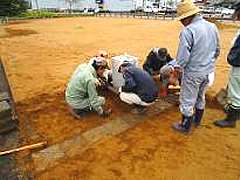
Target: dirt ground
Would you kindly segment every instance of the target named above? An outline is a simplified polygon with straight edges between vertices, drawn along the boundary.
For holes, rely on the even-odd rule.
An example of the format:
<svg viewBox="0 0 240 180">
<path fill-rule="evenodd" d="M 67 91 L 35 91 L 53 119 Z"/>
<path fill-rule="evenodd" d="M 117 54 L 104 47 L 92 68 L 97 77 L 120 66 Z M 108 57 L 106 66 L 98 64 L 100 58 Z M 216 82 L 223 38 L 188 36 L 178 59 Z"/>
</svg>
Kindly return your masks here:
<svg viewBox="0 0 240 180">
<path fill-rule="evenodd" d="M 94 114 L 82 120 L 75 119 L 69 111 L 64 99 L 64 90 L 74 70 L 79 63 L 88 62 L 95 49 L 105 49 L 109 51 L 111 57 L 125 53 L 139 57 L 140 63 L 144 60 L 150 48 L 156 46 L 167 47 L 174 58 L 176 53 L 179 33 L 182 27 L 180 23 L 174 20 L 154 20 L 99 18 L 62 18 L 60 19 L 47 19 L 16 21 L 4 26 L 5 30 L 8 34 L 0 38 L 0 53 L 4 63 L 13 93 L 19 115 L 20 137 L 22 144 L 34 143 L 45 140 L 51 145 L 61 142 L 85 131 L 103 124 L 110 120 L 129 112 L 129 106 L 112 97 L 107 97 L 107 106 L 113 108 L 113 113 L 110 119 L 104 120 Z M 180 118 L 177 106 L 170 108 L 167 112 L 161 113 L 139 124 L 134 128 L 116 136 L 102 140 L 83 153 L 73 158 L 61 160 L 58 165 L 40 173 L 35 172 L 32 162 L 25 157 L 26 153 L 19 154 L 19 162 L 33 173 L 36 179 L 47 179 L 112 180 L 126 180 L 193 179 L 221 179 L 231 180 L 240 179 L 240 128 L 230 129 L 218 129 L 212 125 L 213 120 L 224 118 L 224 113 L 212 98 L 220 89 L 226 85 L 228 78 L 229 67 L 226 62 L 225 58 L 237 29 L 237 24 L 225 24 L 217 23 L 220 31 L 221 45 L 221 56 L 217 59 L 216 70 L 216 78 L 214 86 L 207 90 L 208 98 L 206 111 L 204 115 L 204 126 L 194 131 L 190 137 L 174 132 L 171 128 L 172 123 Z"/>
</svg>

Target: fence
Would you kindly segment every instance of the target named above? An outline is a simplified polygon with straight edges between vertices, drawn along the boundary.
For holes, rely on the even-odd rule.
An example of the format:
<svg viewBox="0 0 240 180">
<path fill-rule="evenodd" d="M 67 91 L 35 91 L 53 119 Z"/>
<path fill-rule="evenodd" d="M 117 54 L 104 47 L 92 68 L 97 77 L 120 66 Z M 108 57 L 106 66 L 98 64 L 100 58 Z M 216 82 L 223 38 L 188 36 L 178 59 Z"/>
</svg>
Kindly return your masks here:
<svg viewBox="0 0 240 180">
<path fill-rule="evenodd" d="M 129 18 L 146 19 L 175 19 L 177 15 L 175 12 L 167 12 L 155 13 L 137 12 L 106 12 L 102 13 L 97 13 L 93 15 L 96 17 L 105 17 L 122 18 Z M 228 15 L 209 13 L 205 13 L 207 14 L 203 14 L 204 17 L 218 20 L 232 20 L 232 15 Z"/>
<path fill-rule="evenodd" d="M 73 17 L 100 17 L 105 18 L 109 17 L 116 18 L 122 18 L 151 19 L 175 19 L 177 15 L 176 12 L 160 12 L 156 13 L 138 12 L 100 12 L 98 13 L 70 13 L 72 14 L 64 13 L 57 13 L 52 15 L 42 16 L 15 17 L 0 17 L 0 23 L 5 24 L 3 23 L 8 23 L 9 20 L 13 20 L 30 19 L 37 19 L 54 18 Z M 210 13 L 207 13 L 203 14 L 204 17 L 219 20 L 232 20 L 232 15 L 226 15 Z"/>
<path fill-rule="evenodd" d="M 123 18 L 129 18 L 146 19 L 172 19 L 176 18 L 176 13 L 153 13 L 139 12 L 141 13 L 137 12 L 136 13 L 128 12 L 106 12 L 104 13 L 97 13 L 96 12 L 95 17 L 106 17 Z"/>
</svg>

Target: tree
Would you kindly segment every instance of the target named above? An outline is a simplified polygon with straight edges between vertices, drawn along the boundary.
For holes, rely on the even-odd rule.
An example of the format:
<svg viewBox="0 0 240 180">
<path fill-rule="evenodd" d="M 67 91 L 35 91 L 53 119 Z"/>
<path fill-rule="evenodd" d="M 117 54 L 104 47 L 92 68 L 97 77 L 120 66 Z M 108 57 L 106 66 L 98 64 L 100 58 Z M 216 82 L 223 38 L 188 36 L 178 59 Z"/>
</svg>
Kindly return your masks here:
<svg viewBox="0 0 240 180">
<path fill-rule="evenodd" d="M 24 12 L 28 9 L 29 5 L 29 3 L 27 1 L 23 0 L 1 0 L 0 7 L 0 16 L 16 16 L 23 12 Z"/>
<path fill-rule="evenodd" d="M 70 14 L 72 12 L 72 8 L 73 4 L 74 4 L 78 1 L 76 0 L 64 0 L 69 4 L 69 8 Z"/>
<path fill-rule="evenodd" d="M 171 8 L 174 4 L 174 1 L 173 0 L 169 0 L 168 3 L 168 4 Z"/>
</svg>

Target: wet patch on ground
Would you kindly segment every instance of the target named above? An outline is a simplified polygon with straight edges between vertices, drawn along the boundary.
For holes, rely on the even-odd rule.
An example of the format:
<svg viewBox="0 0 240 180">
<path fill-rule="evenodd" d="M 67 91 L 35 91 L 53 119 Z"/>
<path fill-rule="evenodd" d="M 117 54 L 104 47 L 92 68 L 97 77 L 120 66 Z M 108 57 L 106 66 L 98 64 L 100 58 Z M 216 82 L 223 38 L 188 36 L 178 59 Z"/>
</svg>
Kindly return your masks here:
<svg viewBox="0 0 240 180">
<path fill-rule="evenodd" d="M 5 28 L 5 32 L 2 37 L 1 35 L 0 38 L 7 38 L 5 37 L 9 38 L 17 36 L 26 36 L 34 34 L 37 34 L 37 31 L 28 29 L 19 29 Z"/>
</svg>

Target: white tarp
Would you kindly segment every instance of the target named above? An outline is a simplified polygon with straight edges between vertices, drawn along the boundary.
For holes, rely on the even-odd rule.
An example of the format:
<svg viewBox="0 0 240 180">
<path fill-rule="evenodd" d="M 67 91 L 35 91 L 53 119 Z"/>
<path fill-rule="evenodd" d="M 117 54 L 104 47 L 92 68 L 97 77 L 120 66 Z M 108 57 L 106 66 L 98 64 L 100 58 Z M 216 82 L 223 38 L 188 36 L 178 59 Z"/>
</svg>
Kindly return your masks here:
<svg viewBox="0 0 240 180">
<path fill-rule="evenodd" d="M 125 61 L 126 61 L 136 66 L 138 65 L 138 58 L 136 57 L 125 54 L 126 55 L 123 55 L 112 57 L 112 72 L 113 86 L 118 88 L 119 87 L 123 86 L 124 84 L 124 80 L 122 74 L 118 72 L 118 70 L 121 64 Z"/>
</svg>

